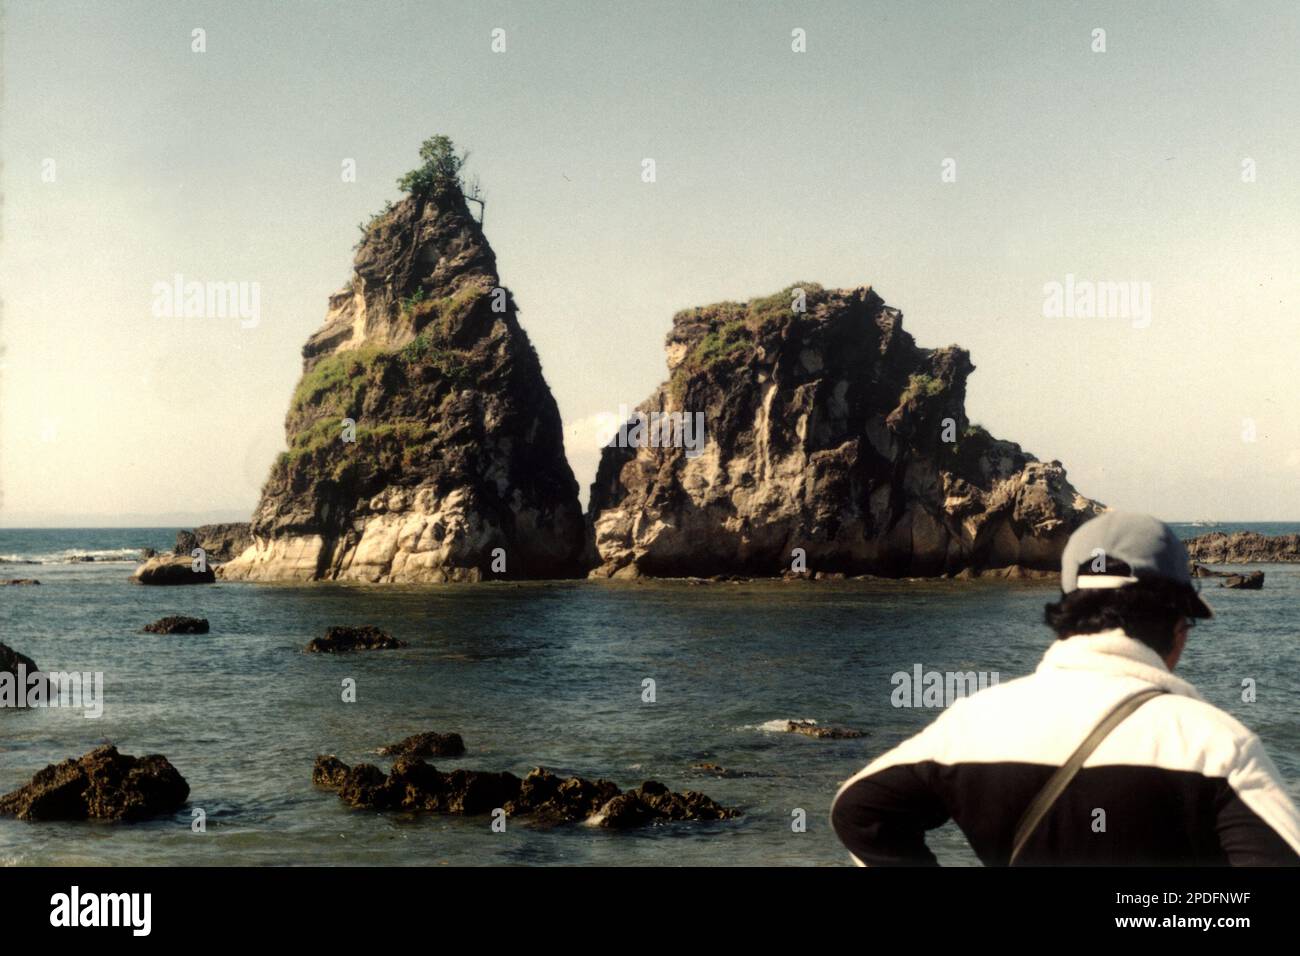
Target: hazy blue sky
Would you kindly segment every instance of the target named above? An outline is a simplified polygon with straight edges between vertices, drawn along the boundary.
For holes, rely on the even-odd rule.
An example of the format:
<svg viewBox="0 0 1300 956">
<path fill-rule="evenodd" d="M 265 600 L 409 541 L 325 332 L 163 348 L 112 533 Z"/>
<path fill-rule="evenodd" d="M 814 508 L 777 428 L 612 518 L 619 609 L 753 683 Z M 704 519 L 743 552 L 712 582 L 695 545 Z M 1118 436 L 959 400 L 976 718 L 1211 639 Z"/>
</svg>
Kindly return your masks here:
<svg viewBox="0 0 1300 956">
<path fill-rule="evenodd" d="M 974 356 L 967 411 L 993 432 L 1064 463 L 1079 490 L 1115 506 L 1181 519 L 1300 518 L 1300 313 L 1300 7 L 1293 2 L 1045 3 L 918 2 L 498 3 L 78 3 L 5 1 L 2 270 L 4 367 L 0 384 L 0 523 L 126 520 L 183 512 L 247 515 L 283 438 L 282 419 L 300 368 L 299 349 L 348 275 L 358 223 L 384 204 L 426 136 L 443 131 L 467 148 L 489 196 L 485 227 L 567 425 L 566 450 L 585 491 L 597 459 L 593 422 L 643 398 L 665 374 L 663 339 L 677 308 L 771 293 L 796 280 L 877 288 L 923 345 L 963 344 Z M 153 284 L 181 272 L 187 279 L 260 282 L 261 325 L 247 330 L 235 319 L 158 319 L 151 314 Z M 1044 318 L 1044 283 L 1075 279 L 1150 283 L 1151 324 L 1101 318 Z M 642 158 L 656 159 L 657 183 L 641 182 Z M 807 53 L 791 52 L 792 29 L 807 31 Z M 356 159 L 357 182 L 340 181 L 343 159 Z M 506 30 L 506 53 L 491 52 L 491 30 Z M 193 28 L 206 30 L 206 53 L 191 52 Z M 945 158 L 956 160 L 956 182 L 940 181 Z M 1092 52 L 1094 28 L 1106 30 L 1106 53 Z M 1242 182 L 1245 159 L 1255 161 L 1256 182 Z"/>
</svg>

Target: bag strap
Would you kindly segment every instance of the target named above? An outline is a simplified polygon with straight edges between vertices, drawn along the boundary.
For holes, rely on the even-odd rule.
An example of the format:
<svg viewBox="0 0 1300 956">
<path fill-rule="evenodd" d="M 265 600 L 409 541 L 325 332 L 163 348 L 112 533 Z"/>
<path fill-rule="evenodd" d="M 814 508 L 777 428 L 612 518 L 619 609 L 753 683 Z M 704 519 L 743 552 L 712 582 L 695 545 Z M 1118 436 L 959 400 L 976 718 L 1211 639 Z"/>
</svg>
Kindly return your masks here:
<svg viewBox="0 0 1300 956">
<path fill-rule="evenodd" d="M 1167 692 L 1163 689 L 1153 688 L 1138 692 L 1122 700 L 1101 720 L 1061 767 L 1057 768 L 1046 784 L 1024 811 L 1016 830 L 1008 865 L 1014 865 L 1028 839 L 1083 765 L 1086 760 L 1114 728 L 1145 703 Z"/>
</svg>

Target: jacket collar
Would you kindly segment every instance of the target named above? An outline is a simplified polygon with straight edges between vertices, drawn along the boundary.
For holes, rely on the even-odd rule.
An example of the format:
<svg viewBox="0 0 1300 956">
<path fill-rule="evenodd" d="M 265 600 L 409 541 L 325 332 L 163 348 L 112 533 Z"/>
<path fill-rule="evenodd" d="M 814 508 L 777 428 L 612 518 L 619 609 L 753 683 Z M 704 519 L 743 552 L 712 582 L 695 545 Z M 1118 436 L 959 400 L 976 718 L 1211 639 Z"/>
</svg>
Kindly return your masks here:
<svg viewBox="0 0 1300 956">
<path fill-rule="evenodd" d="M 1204 700 L 1193 685 L 1171 673 L 1157 653 L 1145 644 L 1128 636 L 1120 628 L 1086 635 L 1077 635 L 1061 640 L 1056 640 L 1044 655 L 1037 669 L 1039 673 L 1050 670 L 1082 670 L 1135 678 L 1173 693 L 1199 700 Z"/>
</svg>

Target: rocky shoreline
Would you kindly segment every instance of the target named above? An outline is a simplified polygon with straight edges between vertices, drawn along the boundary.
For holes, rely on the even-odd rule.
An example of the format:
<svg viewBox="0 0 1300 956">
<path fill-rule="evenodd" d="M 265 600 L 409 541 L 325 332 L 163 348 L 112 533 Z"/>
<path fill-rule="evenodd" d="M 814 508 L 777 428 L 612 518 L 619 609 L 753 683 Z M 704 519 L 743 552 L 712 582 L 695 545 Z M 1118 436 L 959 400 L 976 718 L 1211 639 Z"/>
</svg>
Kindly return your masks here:
<svg viewBox="0 0 1300 956">
<path fill-rule="evenodd" d="M 1274 563 L 1300 563 L 1300 534 L 1289 534 L 1273 536 L 1247 531 L 1229 533 L 1213 532 L 1191 538 L 1185 542 L 1191 561 L 1203 564 L 1251 564 Z"/>
</svg>

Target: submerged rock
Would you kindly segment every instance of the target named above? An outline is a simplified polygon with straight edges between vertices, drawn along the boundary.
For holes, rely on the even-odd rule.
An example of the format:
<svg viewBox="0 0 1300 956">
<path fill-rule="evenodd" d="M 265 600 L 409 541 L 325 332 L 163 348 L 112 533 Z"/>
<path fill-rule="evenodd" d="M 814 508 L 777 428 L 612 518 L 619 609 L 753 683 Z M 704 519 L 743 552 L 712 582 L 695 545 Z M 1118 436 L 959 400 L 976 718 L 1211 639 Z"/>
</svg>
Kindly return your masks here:
<svg viewBox="0 0 1300 956">
<path fill-rule="evenodd" d="M 10 586 L 38 586 L 42 583 L 36 579 L 17 578 L 4 581 L 4 584 Z"/>
<path fill-rule="evenodd" d="M 48 697 L 49 689 L 49 681 L 31 658 L 19 653 L 7 644 L 0 644 L 0 710 L 7 708 L 25 708 L 29 693 L 34 692 L 43 697 Z"/>
<path fill-rule="evenodd" d="M 409 582 L 471 581 L 489 578 L 549 578 L 582 576 L 585 531 L 576 482 L 565 456 L 561 418 L 529 338 L 518 322 L 516 304 L 498 276 L 495 257 L 458 184 L 446 181 L 441 188 L 408 196 L 370 221 L 360 242 L 350 282 L 330 299 L 325 324 L 303 347 L 303 374 L 285 419 L 289 450 L 273 466 L 251 524 L 252 547 L 219 570 L 224 578 Z"/>
<path fill-rule="evenodd" d="M 207 619 L 182 616 L 167 616 L 144 627 L 143 631 L 147 633 L 164 634 L 209 634 L 210 626 Z"/>
<path fill-rule="evenodd" d="M 131 581 L 136 584 L 169 586 L 214 583 L 215 575 L 212 567 L 206 567 L 201 571 L 195 571 L 193 567 L 193 559 L 187 556 L 161 555 L 144 562 L 132 575 Z"/>
<path fill-rule="evenodd" d="M 1250 590 L 1260 590 L 1263 586 L 1265 575 L 1264 571 L 1255 571 L 1245 575 L 1230 575 L 1221 582 L 1220 586 L 1224 588 Z"/>
<path fill-rule="evenodd" d="M 786 731 L 801 734 L 818 739 L 854 739 L 868 736 L 865 732 L 849 728 L 820 725 L 813 721 L 807 720 L 792 720 L 787 722 Z"/>
<path fill-rule="evenodd" d="M 657 781 L 646 781 L 640 788 L 622 793 L 614 782 L 573 777 L 563 779 L 539 766 L 521 779 L 512 774 L 458 769 L 445 773 L 417 758 L 399 757 L 387 775 L 370 763 L 349 767 L 332 755 L 318 756 L 313 770 L 313 783 L 338 794 L 343 801 L 357 809 L 419 811 L 472 815 L 489 813 L 500 807 L 508 817 L 526 817 L 548 824 L 584 821 L 596 826 L 619 829 L 658 821 L 723 820 L 741 816 L 739 809 L 723 807 L 695 790 L 676 794 Z"/>
<path fill-rule="evenodd" d="M 323 637 L 313 639 L 307 644 L 305 651 L 315 653 L 345 653 L 359 650 L 382 649 L 392 649 L 406 647 L 406 643 L 391 637 L 386 631 L 371 625 L 363 626 L 330 626 Z"/>
<path fill-rule="evenodd" d="M 1240 531 L 1229 534 L 1222 532 L 1212 532 L 1192 538 L 1184 542 L 1193 561 L 1214 564 L 1266 563 L 1300 563 L 1300 534 L 1266 535 L 1255 532 Z"/>
<path fill-rule="evenodd" d="M 198 527 L 192 531 L 184 530 L 177 533 L 174 554 L 189 557 L 195 548 L 203 548 L 209 562 L 221 563 L 231 560 L 244 552 L 252 543 L 252 539 L 249 522 L 212 524 Z"/>
<path fill-rule="evenodd" d="M 743 575 L 778 576 L 792 569 L 823 580 L 835 575 L 936 576 L 969 568 L 1009 567 L 1054 570 L 1069 533 L 1102 508 L 1074 490 L 1060 462 L 1044 462 L 968 421 L 964 406 L 967 376 L 975 369 L 965 349 L 921 349 L 903 328 L 901 315 L 869 288 L 829 291 L 809 283 L 747 304 L 729 302 L 677 313 L 667 340 L 669 377 L 638 409 L 679 416 L 636 424 L 603 451 L 588 510 L 599 565 L 592 575 L 610 577 Z"/>
<path fill-rule="evenodd" d="M 437 757 L 463 755 L 465 751 L 464 741 L 459 733 L 420 732 L 407 737 L 397 743 L 379 747 L 379 754 L 387 756 Z"/>
<path fill-rule="evenodd" d="M 120 754 L 113 745 L 103 745 L 78 758 L 50 765 L 36 774 L 30 783 L 0 798 L 0 814 L 31 821 L 101 819 L 130 821 L 173 812 L 183 806 L 189 796 L 189 786 L 177 770 L 161 755 L 134 756 Z"/>
</svg>

